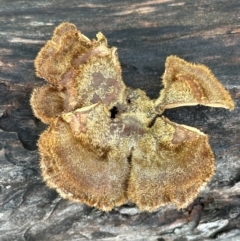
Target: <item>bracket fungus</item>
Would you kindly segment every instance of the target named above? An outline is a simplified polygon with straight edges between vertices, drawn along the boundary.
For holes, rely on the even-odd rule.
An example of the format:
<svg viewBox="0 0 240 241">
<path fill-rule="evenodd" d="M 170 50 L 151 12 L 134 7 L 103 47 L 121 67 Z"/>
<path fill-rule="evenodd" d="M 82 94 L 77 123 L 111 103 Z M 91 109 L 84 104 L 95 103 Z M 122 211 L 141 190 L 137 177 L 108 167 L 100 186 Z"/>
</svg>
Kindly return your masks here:
<svg viewBox="0 0 240 241">
<path fill-rule="evenodd" d="M 41 158 L 40 163 L 43 178 L 50 188 L 55 188 L 62 197 L 77 202 L 85 203 L 104 211 L 108 211 L 129 201 L 136 204 L 141 210 L 153 211 L 163 205 L 173 203 L 179 208 L 184 208 L 194 199 L 211 178 L 214 173 L 214 156 L 208 141 L 208 136 L 193 127 L 173 123 L 162 115 L 165 109 L 199 104 L 209 106 L 226 108 L 232 110 L 234 106 L 231 96 L 218 81 L 207 67 L 203 65 L 191 64 L 175 56 L 169 56 L 166 61 L 163 79 L 164 87 L 158 99 L 152 100 L 147 97 L 143 90 L 126 87 L 122 79 L 121 69 L 115 47 L 109 48 L 107 44 L 107 40 L 102 33 L 97 33 L 97 40 L 91 40 L 78 31 L 74 25 L 69 23 L 62 23 L 55 30 L 52 39 L 41 49 L 35 61 L 36 72 L 37 76 L 43 78 L 48 82 L 45 86 L 34 89 L 30 101 L 35 116 L 50 126 L 39 137 L 38 145 Z"/>
</svg>

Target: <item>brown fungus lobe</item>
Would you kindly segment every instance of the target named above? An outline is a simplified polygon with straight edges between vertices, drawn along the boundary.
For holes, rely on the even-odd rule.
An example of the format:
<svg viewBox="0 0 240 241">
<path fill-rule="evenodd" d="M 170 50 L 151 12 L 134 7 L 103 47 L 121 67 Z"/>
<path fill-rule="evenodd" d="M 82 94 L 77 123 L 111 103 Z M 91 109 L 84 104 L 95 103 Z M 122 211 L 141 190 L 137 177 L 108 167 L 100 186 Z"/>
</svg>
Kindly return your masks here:
<svg viewBox="0 0 240 241">
<path fill-rule="evenodd" d="M 149 99 L 143 90 L 127 88 L 123 82 L 120 65 L 115 48 L 108 48 L 106 39 L 101 33 L 97 33 L 97 39 L 92 41 L 78 31 L 74 25 L 69 23 L 62 23 L 56 29 L 52 38 L 42 49 L 35 60 L 36 75 L 43 78 L 49 83 L 42 87 L 34 89 L 31 99 L 31 104 L 34 114 L 45 123 L 49 124 L 48 129 L 41 134 L 38 144 L 41 159 L 40 164 L 43 177 L 49 187 L 56 189 L 62 197 L 67 198 L 73 201 L 85 203 L 101 210 L 108 211 L 129 201 L 134 203 L 142 210 L 153 211 L 163 205 L 173 203 L 179 208 L 186 207 L 197 196 L 199 192 L 208 182 L 214 173 L 214 156 L 208 142 L 208 136 L 195 128 L 174 123 L 162 116 L 163 110 L 176 107 L 199 104 L 209 106 L 226 108 L 231 110 L 235 107 L 230 95 L 218 81 L 206 66 L 191 64 L 175 56 L 169 56 L 166 61 L 166 69 L 163 78 L 164 88 L 156 100 Z"/>
</svg>

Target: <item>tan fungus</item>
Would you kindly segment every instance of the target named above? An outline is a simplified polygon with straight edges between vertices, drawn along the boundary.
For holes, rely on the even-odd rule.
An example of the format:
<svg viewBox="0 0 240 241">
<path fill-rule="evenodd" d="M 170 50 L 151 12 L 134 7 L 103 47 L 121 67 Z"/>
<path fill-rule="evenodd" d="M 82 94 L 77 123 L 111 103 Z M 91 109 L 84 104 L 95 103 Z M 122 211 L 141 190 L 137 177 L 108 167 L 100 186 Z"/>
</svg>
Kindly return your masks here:
<svg viewBox="0 0 240 241">
<path fill-rule="evenodd" d="M 34 89 L 31 99 L 31 105 L 35 116 L 49 125 L 48 129 L 41 134 L 38 143 L 41 158 L 40 163 L 43 177 L 49 187 L 56 189 L 62 197 L 77 202 L 85 203 L 104 211 L 108 211 L 129 201 L 135 203 L 141 210 L 152 211 L 166 204 L 173 203 L 179 208 L 183 208 L 190 204 L 214 174 L 214 156 L 208 141 L 208 137 L 196 128 L 174 123 L 161 115 L 165 109 L 198 104 L 209 106 L 226 108 L 232 110 L 234 106 L 231 96 L 206 66 L 189 63 L 175 56 L 169 56 L 166 61 L 166 68 L 163 78 L 164 88 L 156 100 L 150 100 L 143 90 L 127 88 L 122 79 L 121 68 L 115 48 L 108 48 L 106 38 L 99 32 L 96 40 L 90 40 L 78 31 L 74 25 L 69 23 L 62 23 L 55 30 L 52 39 L 41 49 L 35 61 L 36 74 L 48 82 L 45 86 Z"/>
</svg>

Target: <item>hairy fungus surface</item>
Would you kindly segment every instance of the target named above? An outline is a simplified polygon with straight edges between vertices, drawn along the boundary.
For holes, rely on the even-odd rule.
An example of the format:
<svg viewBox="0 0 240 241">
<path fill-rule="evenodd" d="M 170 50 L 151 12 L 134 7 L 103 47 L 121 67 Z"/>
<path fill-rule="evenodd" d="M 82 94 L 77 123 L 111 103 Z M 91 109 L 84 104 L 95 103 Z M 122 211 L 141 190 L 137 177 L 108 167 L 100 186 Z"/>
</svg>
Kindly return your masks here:
<svg viewBox="0 0 240 241">
<path fill-rule="evenodd" d="M 134 203 L 142 210 L 153 211 L 163 205 L 173 203 L 179 208 L 186 207 L 198 194 L 199 190 L 205 186 L 214 173 L 214 157 L 206 135 L 195 128 L 174 123 L 169 120 L 162 115 L 165 109 L 189 105 L 202 105 L 227 108 L 231 110 L 235 107 L 230 95 L 218 81 L 206 66 L 191 64 L 175 56 L 169 56 L 166 61 L 166 68 L 163 77 L 164 88 L 160 93 L 159 98 L 152 100 L 147 97 L 143 90 L 127 88 L 122 79 L 121 69 L 115 48 L 108 48 L 107 39 L 99 32 L 96 40 L 90 40 L 78 31 L 74 25 L 69 23 L 63 23 L 56 28 L 52 39 L 42 48 L 35 61 L 36 75 L 43 78 L 49 83 L 42 87 L 34 89 L 31 99 L 31 105 L 36 117 L 49 125 L 48 129 L 40 135 L 38 145 L 41 158 L 40 164 L 43 177 L 49 187 L 56 189 L 62 197 L 78 202 L 82 202 L 101 210 L 108 211 L 129 201 Z"/>
</svg>

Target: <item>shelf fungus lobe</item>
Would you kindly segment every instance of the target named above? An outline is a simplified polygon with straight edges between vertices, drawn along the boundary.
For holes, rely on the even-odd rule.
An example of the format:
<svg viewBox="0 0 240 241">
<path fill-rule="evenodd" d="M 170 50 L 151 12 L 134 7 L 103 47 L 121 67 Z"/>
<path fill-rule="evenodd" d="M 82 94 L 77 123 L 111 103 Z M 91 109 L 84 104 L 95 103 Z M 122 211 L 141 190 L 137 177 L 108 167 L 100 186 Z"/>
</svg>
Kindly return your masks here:
<svg viewBox="0 0 240 241">
<path fill-rule="evenodd" d="M 156 100 L 149 99 L 143 90 L 138 89 L 134 90 L 125 86 L 122 77 L 120 65 L 115 48 L 109 48 L 105 37 L 99 32 L 96 40 L 90 40 L 78 31 L 74 25 L 69 23 L 63 23 L 55 29 L 52 39 L 42 48 L 35 61 L 37 76 L 44 78 L 48 83 L 42 87 L 34 89 L 31 99 L 31 104 L 34 114 L 50 127 L 40 135 L 38 145 L 41 157 L 40 164 L 43 177 L 49 187 L 56 189 L 62 197 L 78 202 L 85 203 L 101 210 L 108 211 L 129 201 L 134 203 L 142 210 L 153 211 L 163 205 L 173 203 L 179 208 L 184 208 L 195 199 L 201 189 L 205 186 L 214 173 L 214 157 L 206 135 L 195 128 L 174 123 L 163 116 L 164 110 L 181 106 L 192 105 L 202 105 L 234 109 L 234 104 L 229 94 L 213 75 L 207 67 L 189 63 L 175 56 L 169 56 L 166 61 L 166 68 L 163 77 L 164 88 Z"/>
</svg>

